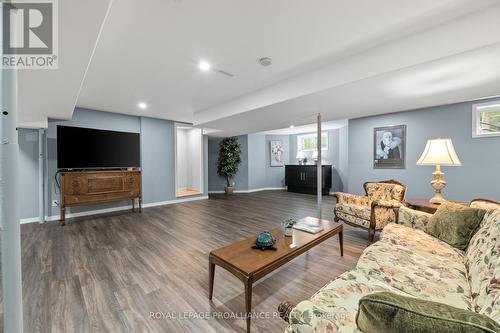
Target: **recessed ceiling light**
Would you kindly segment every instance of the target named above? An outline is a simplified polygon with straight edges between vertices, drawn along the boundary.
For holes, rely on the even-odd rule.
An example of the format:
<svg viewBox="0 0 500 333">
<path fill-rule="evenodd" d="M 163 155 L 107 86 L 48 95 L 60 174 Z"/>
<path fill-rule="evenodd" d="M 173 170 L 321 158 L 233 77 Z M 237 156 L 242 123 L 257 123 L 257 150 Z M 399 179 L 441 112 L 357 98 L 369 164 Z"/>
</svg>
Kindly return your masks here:
<svg viewBox="0 0 500 333">
<path fill-rule="evenodd" d="M 143 110 L 145 110 L 147 108 L 147 104 L 143 102 L 140 102 L 138 105 L 139 108 Z"/>
<path fill-rule="evenodd" d="M 289 128 L 293 129 L 295 126 L 294 125 L 290 125 Z"/>
<path fill-rule="evenodd" d="M 261 57 L 263 58 L 259 58 L 257 61 L 259 64 L 265 67 L 270 66 L 272 63 L 272 59 L 268 57 Z"/>
<path fill-rule="evenodd" d="M 211 68 L 211 64 L 209 62 L 205 61 L 200 61 L 198 65 L 199 69 L 202 71 L 206 72 L 210 70 Z"/>
</svg>

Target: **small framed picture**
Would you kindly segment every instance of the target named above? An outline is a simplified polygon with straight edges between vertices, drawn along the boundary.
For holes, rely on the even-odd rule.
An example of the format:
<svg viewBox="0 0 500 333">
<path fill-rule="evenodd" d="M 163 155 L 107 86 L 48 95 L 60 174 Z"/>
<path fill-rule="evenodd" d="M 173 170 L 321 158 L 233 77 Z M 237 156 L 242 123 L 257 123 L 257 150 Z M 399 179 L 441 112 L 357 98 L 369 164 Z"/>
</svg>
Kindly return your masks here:
<svg viewBox="0 0 500 333">
<path fill-rule="evenodd" d="M 270 142 L 270 166 L 273 167 L 280 167 L 284 166 L 284 149 L 283 144 L 281 140 L 273 140 L 271 141 Z"/>
<path fill-rule="evenodd" d="M 374 129 L 374 143 L 373 141 L 374 148 L 373 157 L 374 155 L 373 165 L 375 169 L 405 169 L 406 139 L 406 125 L 398 125 L 396 126 L 378 127 Z"/>
</svg>

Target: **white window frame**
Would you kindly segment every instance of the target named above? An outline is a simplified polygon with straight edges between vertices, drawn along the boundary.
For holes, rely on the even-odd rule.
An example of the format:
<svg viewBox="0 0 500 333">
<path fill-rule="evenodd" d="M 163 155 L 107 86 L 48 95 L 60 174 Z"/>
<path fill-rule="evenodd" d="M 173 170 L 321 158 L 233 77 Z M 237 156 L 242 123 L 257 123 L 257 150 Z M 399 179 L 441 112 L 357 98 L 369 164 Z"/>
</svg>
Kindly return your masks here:
<svg viewBox="0 0 500 333">
<path fill-rule="evenodd" d="M 480 130 L 481 129 L 480 122 L 480 114 L 484 112 L 500 111 L 500 100 L 489 102 L 486 103 L 474 104 L 472 108 L 472 138 L 487 137 L 491 137 L 500 136 L 500 131 L 496 132 L 488 133 L 481 133 Z"/>
<path fill-rule="evenodd" d="M 303 138 L 305 138 L 314 137 L 317 141 L 317 133 L 307 133 L 309 134 L 298 135 L 297 138 L 297 151 L 301 151 L 306 152 L 313 151 L 316 149 L 302 149 L 302 144 Z M 322 147 L 322 150 L 328 150 L 329 144 L 329 135 L 328 131 L 322 131 L 322 136 L 325 135 L 326 135 L 326 147 Z"/>
</svg>

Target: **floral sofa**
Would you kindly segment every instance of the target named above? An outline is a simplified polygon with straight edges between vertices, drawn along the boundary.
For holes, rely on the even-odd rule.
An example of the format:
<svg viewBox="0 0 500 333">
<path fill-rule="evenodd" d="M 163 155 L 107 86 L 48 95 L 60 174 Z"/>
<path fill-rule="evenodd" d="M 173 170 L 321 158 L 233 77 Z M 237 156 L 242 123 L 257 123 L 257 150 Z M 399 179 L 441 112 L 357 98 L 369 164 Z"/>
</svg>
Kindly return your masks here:
<svg viewBox="0 0 500 333">
<path fill-rule="evenodd" d="M 406 187 L 402 184 L 394 180 L 388 180 L 377 182 L 365 182 L 363 186 L 365 190 L 366 196 L 362 196 L 339 192 L 334 193 L 337 201 L 334 211 L 335 217 L 335 221 L 342 221 L 353 226 L 363 228 L 368 230 L 368 240 L 371 244 L 374 238 L 375 232 L 383 229 L 387 224 L 395 221 L 395 214 L 393 208 L 401 206 L 404 200 L 406 191 Z"/>
<path fill-rule="evenodd" d="M 359 299 L 367 294 L 383 291 L 388 291 L 427 300 L 439 302 L 484 314 L 500 323 L 500 203 L 490 202 L 486 200 L 473 200 L 471 206 L 484 208 L 488 210 L 483 219 L 480 228 L 471 240 L 466 251 L 459 250 L 429 235 L 423 231 L 430 214 L 403 207 L 396 210 L 397 223 L 391 223 L 384 228 L 379 241 L 366 248 L 359 259 L 356 268 L 341 275 L 318 291 L 312 298 L 301 302 L 297 306 L 287 301 L 280 304 L 279 310 L 282 316 L 289 324 L 285 332 L 289 333 L 326 332 L 360 332 L 355 325 Z"/>
</svg>

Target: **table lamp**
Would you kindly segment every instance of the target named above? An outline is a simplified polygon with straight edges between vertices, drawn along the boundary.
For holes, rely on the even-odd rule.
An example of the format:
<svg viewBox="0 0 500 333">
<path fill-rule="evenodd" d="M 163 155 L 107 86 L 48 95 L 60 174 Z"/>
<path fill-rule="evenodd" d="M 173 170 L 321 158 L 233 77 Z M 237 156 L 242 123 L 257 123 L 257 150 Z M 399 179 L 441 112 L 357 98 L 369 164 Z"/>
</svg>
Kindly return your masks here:
<svg viewBox="0 0 500 333">
<path fill-rule="evenodd" d="M 302 151 L 301 150 L 297 152 L 296 158 L 298 159 L 299 165 L 302 165 L 302 162 L 304 158 L 304 155 Z"/>
<path fill-rule="evenodd" d="M 433 174 L 434 178 L 431 182 L 431 186 L 434 188 L 435 192 L 434 196 L 429 201 L 430 203 L 439 204 L 445 201 L 440 191 L 446 186 L 446 182 L 442 178 L 444 174 L 441 170 L 441 166 L 460 166 L 461 163 L 454 149 L 451 139 L 443 139 L 439 138 L 437 139 L 432 139 L 428 140 L 423 153 L 416 164 L 426 166 L 431 165 L 435 165 L 436 170 Z"/>
<path fill-rule="evenodd" d="M 315 149 L 312 154 L 312 159 L 316 162 L 318 159 L 318 153 L 317 149 Z"/>
</svg>

